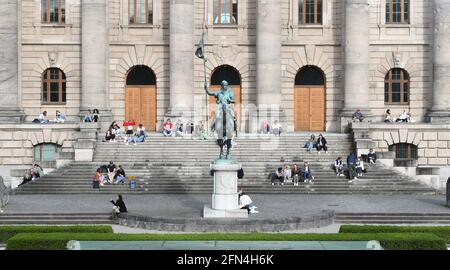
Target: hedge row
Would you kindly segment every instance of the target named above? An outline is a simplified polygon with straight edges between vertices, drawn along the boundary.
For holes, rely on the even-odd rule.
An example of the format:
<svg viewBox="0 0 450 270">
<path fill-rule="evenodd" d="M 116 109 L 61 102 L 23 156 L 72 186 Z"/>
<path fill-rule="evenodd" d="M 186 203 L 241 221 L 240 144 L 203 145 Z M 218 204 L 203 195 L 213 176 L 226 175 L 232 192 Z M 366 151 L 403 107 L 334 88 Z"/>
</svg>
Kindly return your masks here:
<svg viewBox="0 0 450 270">
<path fill-rule="evenodd" d="M 7 241 L 7 250 L 64 250 L 70 240 L 87 241 L 207 241 L 308 241 L 368 241 L 375 240 L 379 241 L 383 248 L 389 250 L 447 250 L 446 242 L 441 238 L 433 234 L 419 233 L 376 233 L 366 234 L 362 233 L 354 234 L 343 233 L 337 234 L 263 234 L 259 233 L 247 234 L 116 234 L 106 233 L 102 234 L 88 233 L 25 233 L 18 234 Z"/>
<path fill-rule="evenodd" d="M 339 232 L 342 233 L 432 233 L 444 239 L 448 243 L 450 243 L 450 226 L 376 226 L 346 225 L 342 225 Z"/>
<path fill-rule="evenodd" d="M 113 233 L 112 226 L 0 226 L 0 242 L 4 242 L 17 234 L 22 233 L 83 233 Z"/>
</svg>

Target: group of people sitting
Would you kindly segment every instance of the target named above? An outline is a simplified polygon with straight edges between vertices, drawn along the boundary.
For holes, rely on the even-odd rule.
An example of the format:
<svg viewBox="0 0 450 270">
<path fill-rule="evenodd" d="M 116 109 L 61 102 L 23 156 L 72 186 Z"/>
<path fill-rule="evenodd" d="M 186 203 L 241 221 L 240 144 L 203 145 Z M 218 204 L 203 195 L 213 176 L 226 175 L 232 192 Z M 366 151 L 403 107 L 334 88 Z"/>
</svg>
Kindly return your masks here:
<svg viewBox="0 0 450 270">
<path fill-rule="evenodd" d="M 310 139 L 306 143 L 303 148 L 307 148 L 307 151 L 311 153 L 313 148 L 317 148 L 316 149 L 319 155 L 320 153 L 321 155 L 321 151 L 324 151 L 325 153 L 326 154 L 328 150 L 327 140 L 324 138 L 322 134 L 319 134 L 318 138 L 316 139 L 314 134 L 313 133 L 310 137 Z"/>
<path fill-rule="evenodd" d="M 195 139 L 196 138 L 201 140 L 205 140 L 209 137 L 207 136 L 208 132 L 207 128 L 203 121 L 199 121 L 199 122 L 196 128 L 193 121 L 188 121 L 185 126 L 180 119 L 174 124 L 169 117 L 163 124 L 163 135 L 166 137 L 172 137 L 174 136 L 179 137 L 183 137 L 186 135 L 191 135 L 196 136 L 191 138 Z"/>
<path fill-rule="evenodd" d="M 399 116 L 397 119 L 393 118 L 391 114 L 390 109 L 387 109 L 387 110 L 384 117 L 384 122 L 387 123 L 399 122 L 406 123 L 411 122 L 411 113 L 404 110 Z"/>
<path fill-rule="evenodd" d="M 405 110 L 400 114 L 398 118 L 394 118 L 391 114 L 391 113 L 390 109 L 387 109 L 385 114 L 384 117 L 384 122 L 387 123 L 400 122 L 404 123 L 411 122 L 411 113 Z M 360 109 L 357 109 L 354 114 L 353 112 L 352 118 L 353 123 L 354 122 L 358 121 L 363 122 L 365 118 Z"/>
<path fill-rule="evenodd" d="M 84 116 L 83 121 L 84 122 L 98 122 L 99 120 L 99 111 L 98 109 L 94 109 L 94 110 L 89 109 L 87 114 Z"/>
<path fill-rule="evenodd" d="M 32 181 L 34 181 L 38 179 L 44 175 L 44 172 L 41 166 L 37 164 L 33 164 L 31 168 L 25 171 L 24 175 L 22 179 L 22 183 L 21 183 L 17 186 L 21 186 L 26 184 Z"/>
<path fill-rule="evenodd" d="M 283 130 L 281 124 L 276 120 L 272 126 L 271 127 L 268 121 L 269 120 L 264 120 L 262 124 L 261 133 L 262 134 L 273 134 L 276 136 L 280 136 Z"/>
<path fill-rule="evenodd" d="M 280 185 L 284 185 L 285 182 L 293 182 L 294 186 L 298 186 L 300 181 L 307 183 L 313 183 L 314 179 L 309 163 L 305 161 L 302 168 L 295 164 L 291 166 L 285 164 L 284 167 L 280 167 L 274 172 L 270 173 L 268 178 L 271 179 L 271 184 L 274 185 L 277 181 Z"/>
<path fill-rule="evenodd" d="M 48 112 L 47 111 L 43 111 L 38 117 L 32 121 L 32 123 L 39 124 L 59 123 L 63 123 L 66 121 L 66 117 L 65 114 L 58 110 L 56 110 L 56 114 L 54 120 L 49 120 L 47 116 Z"/>
<path fill-rule="evenodd" d="M 347 158 L 347 162 L 348 163 L 344 164 L 341 156 L 337 158 L 331 168 L 335 171 L 336 176 L 346 176 L 350 184 L 353 180 L 357 180 L 358 178 L 363 176 L 363 173 L 367 173 L 367 169 L 365 167 L 365 163 L 375 164 L 377 156 L 373 149 L 371 149 L 367 155 L 361 155 L 361 157 L 356 157 L 356 154 L 352 152 Z"/>
<path fill-rule="evenodd" d="M 101 167 L 97 168 L 95 175 L 93 179 L 93 188 L 100 188 L 100 186 L 104 186 L 106 184 L 124 184 L 126 178 L 126 174 L 124 170 L 121 165 L 117 166 L 112 161 L 107 165 L 102 165 Z"/>
<path fill-rule="evenodd" d="M 127 130 L 123 133 L 119 125 L 114 120 L 111 124 L 107 131 L 106 130 L 105 140 L 111 142 L 115 142 L 121 140 L 127 145 L 132 142 L 136 145 L 140 142 L 144 142 L 147 135 L 145 131 L 145 128 L 142 123 L 137 126 L 136 130 L 133 130 L 137 123 L 133 120 L 127 120 L 129 121 L 124 121 L 123 126 Z"/>
</svg>

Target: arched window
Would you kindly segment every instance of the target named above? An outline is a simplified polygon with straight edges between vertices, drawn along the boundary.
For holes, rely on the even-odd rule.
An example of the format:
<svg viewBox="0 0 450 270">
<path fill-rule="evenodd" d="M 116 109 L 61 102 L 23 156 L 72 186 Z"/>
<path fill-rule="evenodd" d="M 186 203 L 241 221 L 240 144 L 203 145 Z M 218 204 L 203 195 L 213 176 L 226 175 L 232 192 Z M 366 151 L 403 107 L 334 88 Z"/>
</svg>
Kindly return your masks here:
<svg viewBox="0 0 450 270">
<path fill-rule="evenodd" d="M 34 160 L 37 162 L 48 162 L 55 161 L 58 156 L 62 151 L 62 147 L 60 145 L 49 143 L 43 143 L 45 144 L 41 144 L 34 146 Z"/>
<path fill-rule="evenodd" d="M 299 23 L 302 24 L 322 24 L 322 0 L 299 0 L 298 6 L 299 8 Z"/>
<path fill-rule="evenodd" d="M 65 23 L 65 0 L 41 0 L 41 4 L 42 22 L 45 23 Z"/>
<path fill-rule="evenodd" d="M 211 80 L 211 85 L 220 85 L 223 80 L 227 81 L 229 85 L 239 85 L 241 84 L 241 80 L 239 72 L 233 67 L 228 65 L 223 65 L 217 68 L 216 68 L 212 75 Z"/>
<path fill-rule="evenodd" d="M 410 13 L 410 0 L 386 0 L 386 23 L 409 23 Z"/>
<path fill-rule="evenodd" d="M 409 96 L 410 92 L 409 85 L 409 77 L 408 73 L 404 70 L 399 68 L 394 68 L 389 71 L 385 78 L 385 103 L 390 104 L 409 104 Z"/>
<path fill-rule="evenodd" d="M 214 24 L 237 24 L 238 22 L 238 0 L 214 0 L 214 19 L 213 17 Z"/>
<path fill-rule="evenodd" d="M 129 72 L 127 76 L 127 80 L 126 83 L 128 86 L 135 85 L 156 85 L 156 77 L 154 73 L 149 67 L 142 65 L 137 65 L 139 66 L 134 66 Z"/>
<path fill-rule="evenodd" d="M 129 0 L 129 20 L 130 24 L 153 24 L 153 0 Z"/>
<path fill-rule="evenodd" d="M 418 158 L 418 149 L 416 145 L 404 143 L 398 143 L 400 144 L 396 144 L 389 146 L 389 151 L 391 151 L 395 152 L 395 159 L 400 160 L 417 160 Z"/>
<path fill-rule="evenodd" d="M 313 66 L 306 66 L 302 68 L 301 68 L 299 72 L 297 74 L 295 80 L 295 85 L 311 86 L 316 85 L 325 85 L 325 77 L 322 71 L 322 70 L 317 67 Z"/>
<path fill-rule="evenodd" d="M 56 68 L 51 68 L 46 70 L 43 74 L 42 81 L 42 99 L 43 103 L 66 103 L 66 77 L 64 73 L 60 69 Z"/>
</svg>

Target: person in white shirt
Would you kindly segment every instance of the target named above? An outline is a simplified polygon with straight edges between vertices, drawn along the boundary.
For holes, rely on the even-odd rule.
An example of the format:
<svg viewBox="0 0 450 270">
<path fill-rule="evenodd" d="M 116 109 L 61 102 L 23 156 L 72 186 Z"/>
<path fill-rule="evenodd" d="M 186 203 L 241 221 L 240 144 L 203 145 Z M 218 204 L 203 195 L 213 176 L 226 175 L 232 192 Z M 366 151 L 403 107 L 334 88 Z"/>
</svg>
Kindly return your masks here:
<svg viewBox="0 0 450 270">
<path fill-rule="evenodd" d="M 282 129 L 281 124 L 277 121 L 275 121 L 273 127 L 272 125 L 273 134 L 276 135 L 280 136 L 282 131 Z"/>
<path fill-rule="evenodd" d="M 56 112 L 56 117 L 55 121 L 58 123 L 64 123 L 66 119 L 66 118 L 65 114 L 64 114 L 58 110 Z"/>
<path fill-rule="evenodd" d="M 255 209 L 257 208 L 254 204 L 250 197 L 242 192 L 242 189 L 240 189 L 239 192 L 239 208 L 242 209 L 247 209 L 249 214 L 252 213 L 257 213 L 259 212 Z"/>
<path fill-rule="evenodd" d="M 363 172 L 365 171 L 364 162 L 361 157 L 359 157 L 356 163 L 356 170 L 359 178 L 360 177 L 361 177 Z"/>
<path fill-rule="evenodd" d="M 404 111 L 400 114 L 399 118 L 397 118 L 396 122 L 408 122 L 408 113 L 407 115 L 406 111 Z"/>
<path fill-rule="evenodd" d="M 41 124 L 49 123 L 49 120 L 47 118 L 47 111 L 43 111 L 42 114 L 39 115 L 38 120 L 39 120 Z"/>
<path fill-rule="evenodd" d="M 386 123 L 390 123 L 394 122 L 394 120 L 392 116 L 391 115 L 390 109 L 387 109 L 386 114 L 385 112 L 385 117 L 384 122 Z"/>
<path fill-rule="evenodd" d="M 334 163 L 335 173 L 336 171 L 336 176 L 343 176 L 343 164 L 342 157 L 338 157 L 335 161 Z"/>
<path fill-rule="evenodd" d="M 291 169 L 289 165 L 285 165 L 285 167 L 283 171 L 284 175 L 284 182 L 289 182 L 292 175 L 292 173 Z"/>
</svg>

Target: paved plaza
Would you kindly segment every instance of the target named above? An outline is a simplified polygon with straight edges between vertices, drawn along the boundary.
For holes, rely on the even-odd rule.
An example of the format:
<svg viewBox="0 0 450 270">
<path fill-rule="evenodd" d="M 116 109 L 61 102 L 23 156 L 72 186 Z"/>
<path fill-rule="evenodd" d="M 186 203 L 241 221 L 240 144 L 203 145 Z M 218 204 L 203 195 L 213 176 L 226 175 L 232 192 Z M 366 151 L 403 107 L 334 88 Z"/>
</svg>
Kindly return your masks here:
<svg viewBox="0 0 450 270">
<path fill-rule="evenodd" d="M 358 213 L 450 213 L 450 209 L 445 206 L 445 196 L 398 195 L 394 196 L 384 195 L 373 196 L 365 195 L 278 195 L 250 194 L 256 206 L 259 213 L 250 215 L 249 219 L 268 219 L 305 216 L 318 213 L 324 210 L 332 210 L 336 212 Z M 4 213 L 90 213 L 109 212 L 112 206 L 109 202 L 115 196 L 105 195 L 13 195 Z M 211 203 L 211 195 L 172 195 L 167 194 L 163 195 L 124 195 L 124 200 L 130 213 L 152 217 L 195 218 L 201 217 L 203 205 Z"/>
</svg>

